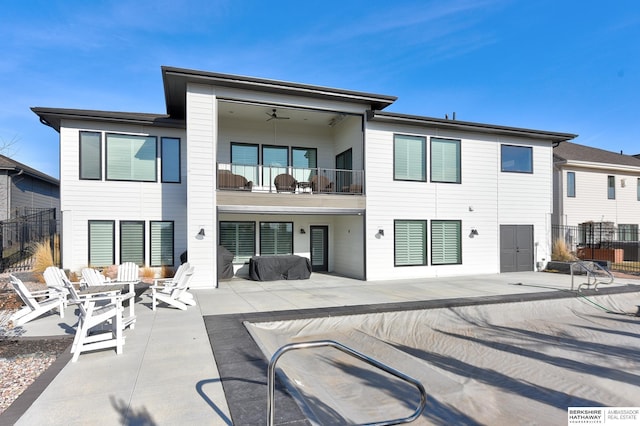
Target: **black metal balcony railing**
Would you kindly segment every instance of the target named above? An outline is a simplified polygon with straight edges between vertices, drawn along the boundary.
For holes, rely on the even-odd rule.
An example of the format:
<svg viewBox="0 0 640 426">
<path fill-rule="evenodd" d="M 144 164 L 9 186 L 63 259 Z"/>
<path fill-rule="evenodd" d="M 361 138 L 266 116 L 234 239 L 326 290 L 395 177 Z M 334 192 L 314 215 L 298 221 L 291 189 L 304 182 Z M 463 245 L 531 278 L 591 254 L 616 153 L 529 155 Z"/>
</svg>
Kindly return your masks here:
<svg viewBox="0 0 640 426">
<path fill-rule="evenodd" d="M 224 190 L 234 190 L 264 192 L 319 193 L 328 193 L 360 195 L 364 195 L 364 170 L 348 170 L 321 168 L 302 168 L 292 167 L 232 164 L 218 163 L 217 168 L 217 189 Z"/>
</svg>

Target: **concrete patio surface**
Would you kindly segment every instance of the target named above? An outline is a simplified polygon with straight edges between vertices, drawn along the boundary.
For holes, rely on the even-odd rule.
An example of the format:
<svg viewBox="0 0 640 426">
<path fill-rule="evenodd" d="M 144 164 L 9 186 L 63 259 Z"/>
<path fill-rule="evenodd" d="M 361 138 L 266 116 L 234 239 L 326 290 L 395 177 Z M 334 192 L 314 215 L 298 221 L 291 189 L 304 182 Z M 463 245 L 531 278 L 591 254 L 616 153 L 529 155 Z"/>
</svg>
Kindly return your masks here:
<svg viewBox="0 0 640 426">
<path fill-rule="evenodd" d="M 112 349 L 82 354 L 77 363 L 72 363 L 68 354 L 63 355 L 49 373 L 44 375 L 0 417 L 1 424 L 34 425 L 138 424 L 143 425 L 201 424 L 206 425 L 231 425 L 233 417 L 222 384 L 210 340 L 204 318 L 215 323 L 215 316 L 269 312 L 279 312 L 328 308 L 390 304 L 459 299 L 505 298 L 512 301 L 521 295 L 525 299 L 536 293 L 570 293 L 572 283 L 569 275 L 538 272 L 514 273 L 412 280 L 365 282 L 327 274 L 314 273 L 310 280 L 258 282 L 237 278 L 221 283 L 218 289 L 193 290 L 198 305 L 182 311 L 164 306 L 152 311 L 150 292 L 144 293 L 136 305 L 137 322 L 134 330 L 125 330 L 126 341 L 122 355 L 116 355 Z M 26 337 L 73 335 L 76 318 L 73 307 L 68 307 L 63 321 L 57 314 L 37 319 L 16 330 L 16 334 Z M 640 280 L 619 278 L 612 284 L 599 288 L 627 290 L 640 286 Z M 576 276 L 574 288 L 585 279 Z"/>
</svg>

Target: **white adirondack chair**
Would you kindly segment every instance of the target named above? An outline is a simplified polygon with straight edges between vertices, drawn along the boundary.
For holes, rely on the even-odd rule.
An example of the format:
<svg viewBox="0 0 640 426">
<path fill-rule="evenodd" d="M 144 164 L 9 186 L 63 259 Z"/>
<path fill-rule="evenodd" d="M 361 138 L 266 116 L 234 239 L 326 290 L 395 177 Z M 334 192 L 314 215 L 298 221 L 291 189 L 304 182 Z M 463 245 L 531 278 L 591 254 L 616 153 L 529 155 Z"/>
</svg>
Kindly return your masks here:
<svg viewBox="0 0 640 426">
<path fill-rule="evenodd" d="M 11 284 L 22 300 L 25 304 L 25 306 L 13 314 L 10 319 L 15 326 L 20 326 L 54 309 L 58 309 L 60 317 L 64 319 L 64 310 L 65 304 L 63 294 L 54 290 L 30 291 L 28 289 L 22 281 L 13 275 L 10 275 Z M 39 301 L 38 298 L 45 298 Z"/>
<path fill-rule="evenodd" d="M 152 309 L 156 311 L 156 307 L 160 301 L 164 302 L 179 309 L 183 310 L 187 310 L 187 305 L 192 306 L 196 305 L 193 295 L 188 292 L 189 284 L 194 271 L 194 266 L 186 266 L 183 271 L 177 271 L 176 275 L 181 272 L 178 280 L 167 285 L 152 285 Z"/>
<path fill-rule="evenodd" d="M 136 283 L 139 282 L 139 269 L 138 265 L 133 262 L 126 262 L 119 265 L 118 266 L 117 276 L 116 281 L 120 283 L 121 282 L 132 282 Z"/>
<path fill-rule="evenodd" d="M 129 294 L 131 295 L 131 299 L 129 303 L 129 314 L 126 318 L 124 324 L 132 329 L 135 328 L 136 315 L 135 314 L 135 298 L 133 297 L 135 294 L 135 288 L 134 284 L 139 281 L 133 281 L 117 282 L 111 281 L 107 278 L 98 270 L 91 268 L 82 268 L 82 274 L 83 280 L 87 286 L 82 288 L 85 289 L 94 286 L 123 285 L 128 284 L 129 288 Z"/>
<path fill-rule="evenodd" d="M 190 262 L 185 262 L 179 266 L 176 272 L 173 277 L 169 278 L 162 278 L 154 279 L 153 286 L 169 287 L 173 287 L 177 285 L 187 270 L 191 268 Z"/>
<path fill-rule="evenodd" d="M 65 309 L 68 304 L 69 292 L 65 286 L 64 280 L 68 280 L 66 273 L 62 269 L 55 266 L 50 266 L 45 269 L 43 276 L 46 284 L 48 288 L 58 292 L 63 296 L 65 307 Z"/>
<path fill-rule="evenodd" d="M 79 318 L 75 336 L 71 347 L 72 361 L 76 362 L 82 352 L 114 347 L 117 354 L 122 354 L 124 343 L 123 328 L 124 330 L 122 300 L 132 297 L 132 295 L 110 294 L 79 294 L 65 277 L 64 281 L 65 287 L 69 292 L 71 301 L 79 305 Z"/>
<path fill-rule="evenodd" d="M 48 289 L 58 292 L 62 294 L 66 303 L 68 296 L 68 292 L 64 285 L 62 278 L 63 276 L 66 277 L 64 271 L 57 267 L 53 266 L 48 266 L 45 270 L 43 274 L 44 279 Z"/>
<path fill-rule="evenodd" d="M 81 272 L 82 276 L 82 280 L 86 286 L 100 286 L 104 285 L 109 284 L 108 279 L 99 271 L 95 269 L 91 268 L 83 268 Z"/>
</svg>

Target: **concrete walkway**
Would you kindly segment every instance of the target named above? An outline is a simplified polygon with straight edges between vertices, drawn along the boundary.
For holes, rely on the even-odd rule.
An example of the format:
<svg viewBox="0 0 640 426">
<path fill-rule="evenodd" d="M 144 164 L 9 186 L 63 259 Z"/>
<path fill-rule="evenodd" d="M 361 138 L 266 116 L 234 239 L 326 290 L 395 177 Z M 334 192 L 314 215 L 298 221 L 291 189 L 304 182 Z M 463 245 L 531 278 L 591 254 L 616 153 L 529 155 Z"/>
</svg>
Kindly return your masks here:
<svg viewBox="0 0 640 426">
<path fill-rule="evenodd" d="M 135 307 L 138 318 L 135 329 L 126 331 L 124 353 L 118 356 L 111 350 L 82 354 L 76 363 L 70 362 L 68 354 L 60 358 L 58 375 L 39 380 L 0 417 L 0 423 L 23 425 L 80 425 L 93 424 L 116 425 L 120 424 L 159 425 L 186 424 L 231 425 L 231 416 L 202 316 L 410 302 L 462 298 L 476 298 L 521 295 L 543 292 L 568 292 L 571 288 L 571 276 L 560 274 L 529 272 L 462 277 L 376 282 L 364 282 L 326 274 L 313 274 L 311 280 L 259 282 L 237 279 L 222 283 L 219 289 L 194 290 L 198 305 L 185 311 L 162 307 L 155 311 L 151 310 L 149 294 L 144 294 Z M 62 320 L 56 315 L 40 318 L 15 331 L 25 337 L 72 334 L 76 318 L 71 306 Z M 640 285 L 640 279 L 616 279 L 615 283 L 606 287 Z M 575 288 L 582 281 L 576 278 Z"/>
</svg>

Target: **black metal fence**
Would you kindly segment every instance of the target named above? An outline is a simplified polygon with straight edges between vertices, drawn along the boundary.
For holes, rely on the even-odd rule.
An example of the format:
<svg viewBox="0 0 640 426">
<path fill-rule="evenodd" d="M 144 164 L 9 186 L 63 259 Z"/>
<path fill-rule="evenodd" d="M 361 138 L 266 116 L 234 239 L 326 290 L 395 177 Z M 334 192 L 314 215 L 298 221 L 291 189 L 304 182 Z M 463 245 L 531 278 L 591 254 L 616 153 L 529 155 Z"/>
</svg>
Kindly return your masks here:
<svg viewBox="0 0 640 426">
<path fill-rule="evenodd" d="M 640 275 L 640 234 L 637 225 L 615 225 L 611 222 L 589 222 L 574 226 L 552 225 L 552 241 L 556 251 L 558 240 L 563 241 L 568 251 L 580 259 L 606 261 L 610 269 L 615 271 Z"/>
<path fill-rule="evenodd" d="M 56 216 L 56 208 L 50 209 L 32 209 L 25 215 L 0 222 L 0 272 L 7 269 L 18 270 L 25 270 L 30 268 L 32 264 L 32 257 L 37 244 L 47 243 L 51 251 L 54 265 L 60 265 L 60 258 L 58 227 Z"/>
</svg>

